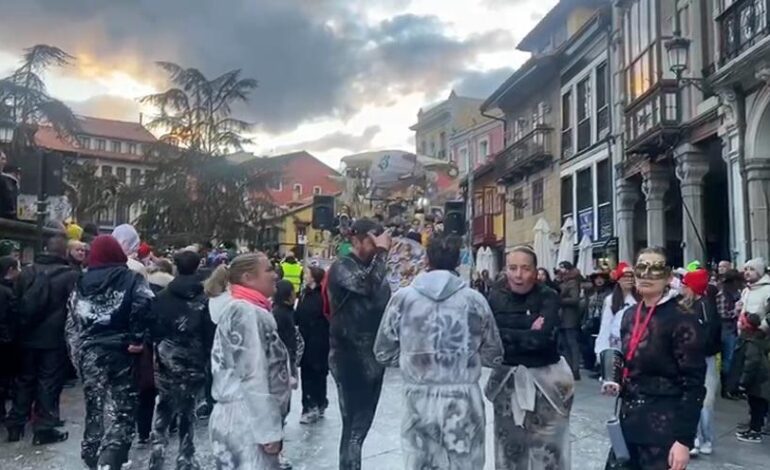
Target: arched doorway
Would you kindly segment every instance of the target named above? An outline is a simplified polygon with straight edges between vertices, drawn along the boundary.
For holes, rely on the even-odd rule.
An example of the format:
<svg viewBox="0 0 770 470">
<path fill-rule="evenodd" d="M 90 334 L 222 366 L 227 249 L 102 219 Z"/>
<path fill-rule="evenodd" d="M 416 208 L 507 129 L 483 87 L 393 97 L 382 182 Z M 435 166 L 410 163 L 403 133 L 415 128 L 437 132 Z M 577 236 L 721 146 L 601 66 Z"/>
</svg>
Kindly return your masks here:
<svg viewBox="0 0 770 470">
<path fill-rule="evenodd" d="M 747 119 L 746 148 L 744 166 L 744 175 L 748 196 L 749 235 L 752 257 L 763 257 L 767 260 L 770 256 L 770 86 L 765 85 L 757 94 L 752 106 L 747 108 Z"/>
</svg>

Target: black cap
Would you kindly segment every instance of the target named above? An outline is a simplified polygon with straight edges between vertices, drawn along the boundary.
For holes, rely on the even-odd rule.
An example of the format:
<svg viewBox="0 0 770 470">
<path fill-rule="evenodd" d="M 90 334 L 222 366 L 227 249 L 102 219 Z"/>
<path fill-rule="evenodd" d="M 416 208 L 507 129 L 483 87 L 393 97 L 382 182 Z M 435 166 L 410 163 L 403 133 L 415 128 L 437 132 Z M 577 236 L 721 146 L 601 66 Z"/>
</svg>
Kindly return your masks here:
<svg viewBox="0 0 770 470">
<path fill-rule="evenodd" d="M 567 261 L 563 261 L 559 263 L 559 267 L 566 270 L 570 270 L 574 269 L 574 265 L 571 262 Z"/>
<path fill-rule="evenodd" d="M 356 220 L 351 226 L 350 234 L 360 236 L 365 235 L 371 232 L 378 235 L 384 232 L 383 226 L 368 218 L 366 218 Z"/>
</svg>

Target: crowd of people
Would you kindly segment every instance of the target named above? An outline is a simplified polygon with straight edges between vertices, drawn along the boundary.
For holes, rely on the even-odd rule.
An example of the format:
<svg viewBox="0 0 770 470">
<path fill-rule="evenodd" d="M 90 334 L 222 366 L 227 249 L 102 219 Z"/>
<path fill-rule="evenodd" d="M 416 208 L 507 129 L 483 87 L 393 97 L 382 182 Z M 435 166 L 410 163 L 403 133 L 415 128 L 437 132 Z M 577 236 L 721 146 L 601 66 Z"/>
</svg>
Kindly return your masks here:
<svg viewBox="0 0 770 470">
<path fill-rule="evenodd" d="M 130 225 L 119 226 L 109 235 L 90 236 L 76 229 L 50 239 L 31 265 L 22 267 L 15 255 L 0 258 L 0 349 L 19 361 L 3 361 L 0 402 L 13 401 L 5 420 L 9 441 L 22 440 L 26 424 L 32 422 L 33 444 L 50 444 L 67 440 L 58 405 L 70 361 L 82 384 L 86 411 L 81 457 L 88 468 L 119 469 L 127 461 L 132 442 L 150 446 L 150 469 L 164 468 L 170 433 L 178 433 L 177 469 L 198 468 L 194 441 L 195 419 L 206 418 L 217 469 L 274 469 L 291 467 L 284 453 L 284 432 L 292 391 L 302 386 L 300 422 L 308 426 L 324 418 L 328 403 L 326 385 L 329 371 L 337 386 L 342 424 L 339 449 L 339 469 L 358 470 L 362 464 L 362 447 L 376 415 L 386 367 L 398 365 L 404 378 L 402 440 L 405 469 L 482 469 L 485 461 L 485 399 L 493 405 L 495 468 L 570 468 L 570 414 L 581 369 L 600 381 L 602 393 L 617 397 L 616 412 L 621 431 L 614 434 L 606 468 L 684 470 L 692 456 L 714 451 L 713 413 L 717 395 L 748 401 L 751 421 L 736 435 L 742 442 L 761 442 L 770 393 L 767 332 L 770 309 L 770 276 L 762 259 L 750 260 L 740 273 L 725 261 L 713 275 L 696 263 L 674 272 L 661 248 L 643 249 L 633 265 L 621 261 L 614 270 L 582 276 L 569 261 L 560 263 L 553 280 L 527 245 L 509 249 L 501 276 L 495 280 L 483 275 L 471 286 L 459 276 L 462 239 L 437 230 L 425 243 L 425 267 L 405 285 L 389 283 L 388 270 L 393 243 L 391 232 L 375 220 L 358 219 L 346 231 L 351 251 L 337 257 L 328 269 L 301 263 L 293 253 L 278 261 L 261 252 L 207 251 L 196 244 L 158 257 Z M 483 389 L 479 384 L 482 366 L 493 369 Z"/>
</svg>

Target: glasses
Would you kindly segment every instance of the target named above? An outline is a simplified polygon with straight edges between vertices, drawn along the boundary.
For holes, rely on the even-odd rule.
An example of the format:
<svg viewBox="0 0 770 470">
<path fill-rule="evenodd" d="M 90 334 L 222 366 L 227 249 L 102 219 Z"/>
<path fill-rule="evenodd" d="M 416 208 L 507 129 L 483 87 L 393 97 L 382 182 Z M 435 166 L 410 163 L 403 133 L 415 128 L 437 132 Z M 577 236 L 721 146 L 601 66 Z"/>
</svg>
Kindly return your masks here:
<svg viewBox="0 0 770 470">
<path fill-rule="evenodd" d="M 634 268 L 634 274 L 637 278 L 649 280 L 660 280 L 665 279 L 670 276 L 671 271 L 664 261 L 651 262 L 653 263 L 643 261 L 636 264 Z"/>
</svg>

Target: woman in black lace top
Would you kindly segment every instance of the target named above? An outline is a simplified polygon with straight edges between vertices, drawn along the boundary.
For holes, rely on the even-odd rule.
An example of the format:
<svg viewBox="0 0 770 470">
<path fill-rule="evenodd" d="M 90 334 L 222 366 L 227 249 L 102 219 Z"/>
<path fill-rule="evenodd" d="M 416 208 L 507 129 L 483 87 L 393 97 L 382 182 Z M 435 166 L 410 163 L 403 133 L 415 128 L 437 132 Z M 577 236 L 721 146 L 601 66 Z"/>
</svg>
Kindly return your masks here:
<svg viewBox="0 0 770 470">
<path fill-rule="evenodd" d="M 631 458 L 629 463 L 618 467 L 612 452 L 606 468 L 624 468 L 643 470 L 684 470 L 689 462 L 689 452 L 693 445 L 705 391 L 704 384 L 706 368 L 703 337 L 697 316 L 685 313 L 678 305 L 675 294 L 668 289 L 671 274 L 663 249 L 647 248 L 640 253 L 635 267 L 636 287 L 643 301 L 625 311 L 621 326 L 622 352 L 626 360 L 626 367 L 620 390 L 620 421 Z M 617 385 L 607 384 L 603 387 L 606 394 L 618 393 Z"/>
</svg>

